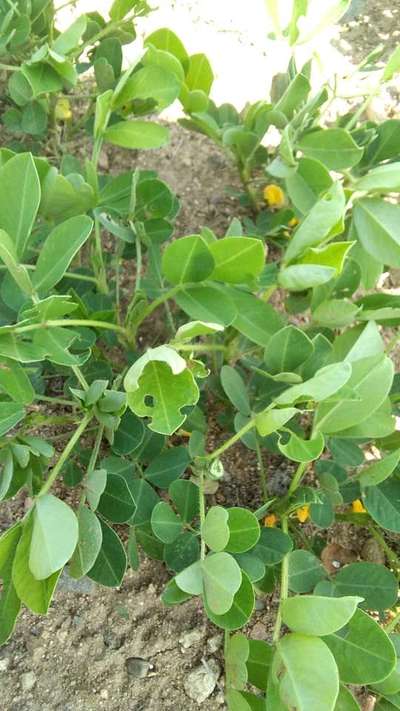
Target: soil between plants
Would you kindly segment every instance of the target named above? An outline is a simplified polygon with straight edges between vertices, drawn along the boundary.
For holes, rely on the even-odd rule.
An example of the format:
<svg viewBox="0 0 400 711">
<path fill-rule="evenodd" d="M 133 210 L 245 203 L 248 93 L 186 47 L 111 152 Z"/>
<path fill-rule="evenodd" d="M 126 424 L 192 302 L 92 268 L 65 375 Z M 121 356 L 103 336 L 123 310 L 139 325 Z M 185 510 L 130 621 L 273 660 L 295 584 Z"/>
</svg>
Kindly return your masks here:
<svg viewBox="0 0 400 711">
<path fill-rule="evenodd" d="M 204 711 L 223 709 L 222 632 L 207 622 L 199 603 L 195 600 L 173 608 L 165 608 L 158 598 L 169 576 L 161 563 L 144 560 L 138 573 L 128 573 L 120 590 L 106 590 L 84 580 L 73 592 L 67 579 L 62 580 L 48 616 L 42 619 L 24 610 L 11 641 L 0 649 L 0 708 L 6 711 L 117 711 L 195 711 L 200 706 L 187 695 L 185 680 L 194 669 L 216 661 L 221 671 L 214 693 L 200 705 Z M 159 151 L 139 156 L 139 167 L 156 170 L 178 194 L 182 207 L 177 226 L 177 234 L 191 234 L 206 225 L 222 235 L 231 219 L 239 214 L 237 202 L 226 193 L 226 186 L 239 187 L 236 174 L 224 155 L 205 138 L 173 125 L 171 145 Z M 360 1 L 361 17 L 355 23 L 344 27 L 343 34 L 358 61 L 381 40 L 393 47 L 396 40 L 400 7 L 373 0 Z M 216 499 L 232 505 L 254 502 L 258 488 L 257 462 L 253 453 L 239 444 L 225 456 L 224 463 L 228 475 Z M 269 639 L 274 620 L 274 600 L 266 596 L 257 602 L 257 609 L 246 632 L 251 638 Z M 348 525 L 329 531 L 329 542 L 336 542 L 359 555 L 366 537 Z M 117 171 L 138 164 L 129 152 L 112 149 L 103 156 L 103 170 Z M 16 502 L 2 504 L 0 508 L 0 530 L 7 528 L 24 511 L 24 499 L 20 496 Z M 213 436 L 220 437 L 217 428 Z"/>
</svg>

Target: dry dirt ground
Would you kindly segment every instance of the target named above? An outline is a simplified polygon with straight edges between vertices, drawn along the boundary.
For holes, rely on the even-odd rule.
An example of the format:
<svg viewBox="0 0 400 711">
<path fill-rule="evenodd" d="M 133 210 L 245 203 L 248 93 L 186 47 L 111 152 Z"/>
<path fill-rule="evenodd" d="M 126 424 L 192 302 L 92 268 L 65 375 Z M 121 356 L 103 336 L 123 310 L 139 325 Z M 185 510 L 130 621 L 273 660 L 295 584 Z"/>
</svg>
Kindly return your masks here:
<svg viewBox="0 0 400 711">
<path fill-rule="evenodd" d="M 38 618 L 25 611 L 10 642 L 0 650 L 0 711 L 147 711 L 195 711 L 200 705 L 190 697 L 194 688 L 214 690 L 200 707 L 203 711 L 213 711 L 224 708 L 222 688 L 221 632 L 206 623 L 201 609 L 195 601 L 173 609 L 164 609 L 158 597 L 167 576 L 161 564 L 145 561 L 139 572 L 128 574 L 121 589 L 117 591 L 100 589 L 85 580 L 73 591 L 68 580 L 63 580 L 47 618 Z M 163 150 L 140 159 L 141 167 L 156 168 L 177 192 L 183 205 L 178 224 L 179 234 L 189 234 L 205 224 L 222 234 L 238 208 L 226 192 L 226 186 L 238 184 L 236 175 L 224 156 L 204 138 L 173 127 L 171 144 Z M 342 28 L 339 46 L 358 60 L 381 40 L 393 47 L 399 33 L 400 1 L 360 0 L 361 16 Z M 224 491 L 245 500 L 257 477 L 255 458 L 239 446 L 225 462 L 231 478 Z M 250 636 L 267 639 L 271 627 L 273 602 L 267 597 L 258 601 L 256 613 L 248 630 Z M 161 10 L 181 12 L 181 5 L 193 24 L 193 34 L 209 26 L 209 20 L 199 10 L 201 3 L 160 1 Z M 238 56 L 254 56 L 251 35 L 230 27 L 228 31 L 234 35 Z M 104 169 L 129 165 L 131 159 L 128 153 L 119 154 L 114 151 L 104 156 Z M 3 505 L 0 515 L 0 529 L 9 526 L 12 510 Z M 258 48 L 260 62 L 265 62 L 264 51 Z M 220 31 L 223 39 L 223 22 Z"/>
</svg>

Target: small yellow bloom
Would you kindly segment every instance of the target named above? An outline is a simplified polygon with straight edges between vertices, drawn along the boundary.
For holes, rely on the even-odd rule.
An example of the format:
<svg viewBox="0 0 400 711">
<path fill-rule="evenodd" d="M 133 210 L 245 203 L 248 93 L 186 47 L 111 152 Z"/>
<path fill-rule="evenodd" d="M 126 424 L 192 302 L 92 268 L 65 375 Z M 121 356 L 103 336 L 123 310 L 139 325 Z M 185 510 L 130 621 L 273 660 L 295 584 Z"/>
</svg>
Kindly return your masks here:
<svg viewBox="0 0 400 711">
<path fill-rule="evenodd" d="M 65 97 L 62 97 L 57 100 L 55 107 L 55 118 L 60 121 L 69 121 L 72 117 L 72 113 L 69 100 Z"/>
<path fill-rule="evenodd" d="M 269 527 L 275 527 L 278 521 L 278 517 L 274 514 L 272 513 L 268 515 L 267 515 L 264 520 L 264 526 Z"/>
<path fill-rule="evenodd" d="M 366 513 L 366 510 L 361 500 L 357 499 L 352 502 L 352 509 L 353 513 Z"/>
<path fill-rule="evenodd" d="M 299 224 L 299 220 L 295 217 L 294 217 L 288 222 L 288 226 L 291 227 L 295 227 Z"/>
<path fill-rule="evenodd" d="M 275 208 L 280 209 L 285 205 L 285 195 L 282 189 L 278 185 L 274 184 L 270 184 L 264 187 L 263 195 L 265 200 L 271 208 Z"/>
<path fill-rule="evenodd" d="M 309 511 L 309 507 L 310 506 L 306 505 L 297 509 L 296 514 L 298 519 L 301 523 L 305 523 L 308 519 L 310 514 Z"/>
</svg>

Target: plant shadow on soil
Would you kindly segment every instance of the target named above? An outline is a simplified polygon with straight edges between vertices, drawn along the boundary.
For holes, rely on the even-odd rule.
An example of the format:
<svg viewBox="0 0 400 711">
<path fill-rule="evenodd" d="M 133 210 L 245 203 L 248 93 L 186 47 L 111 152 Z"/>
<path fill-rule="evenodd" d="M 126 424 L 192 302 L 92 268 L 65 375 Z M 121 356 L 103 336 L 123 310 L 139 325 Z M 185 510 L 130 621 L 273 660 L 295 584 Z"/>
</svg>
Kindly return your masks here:
<svg viewBox="0 0 400 711">
<path fill-rule="evenodd" d="M 194 711 L 200 707 L 191 697 L 196 681 L 190 672 L 204 670 L 203 689 L 209 682 L 209 676 L 214 676 L 215 690 L 200 706 L 206 711 L 224 708 L 222 681 L 222 632 L 208 623 L 197 599 L 173 608 L 165 608 L 158 597 L 169 577 L 162 563 L 144 560 L 139 572 L 129 572 L 120 590 L 105 590 L 85 580 L 71 591 L 71 581 L 64 577 L 47 617 L 42 619 L 24 610 L 11 641 L 0 650 L 1 709 L 5 711 L 165 711 Z M 236 174 L 224 155 L 206 139 L 173 125 L 171 144 L 160 151 L 139 156 L 139 167 L 156 170 L 175 190 L 182 204 L 177 226 L 177 235 L 196 233 L 202 225 L 210 226 L 218 234 L 223 234 L 232 218 L 238 215 L 237 202 L 226 193 L 226 186 L 239 187 Z M 214 500 L 231 505 L 248 504 L 255 508 L 259 503 L 259 478 L 255 455 L 239 443 L 226 454 L 223 461 L 228 474 Z M 383 15 L 387 3 L 369 1 L 365 5 L 365 15 L 370 18 L 346 29 L 345 38 L 352 44 L 357 60 L 375 46 L 386 32 L 389 43 L 394 43 L 393 18 Z M 267 639 L 274 623 L 274 600 L 266 596 L 257 602 L 256 612 L 245 632 L 254 638 Z M 137 165 L 130 152 L 111 149 L 102 157 L 102 170 L 112 172 Z M 359 553 L 366 537 L 347 526 L 329 532 L 329 539 Z M 24 508 L 23 496 L 14 502 L 3 504 L 0 510 L 0 531 L 19 517 Z M 216 426 L 211 435 L 218 439 L 220 434 Z M 161 320 L 155 328 L 163 330 Z"/>
</svg>

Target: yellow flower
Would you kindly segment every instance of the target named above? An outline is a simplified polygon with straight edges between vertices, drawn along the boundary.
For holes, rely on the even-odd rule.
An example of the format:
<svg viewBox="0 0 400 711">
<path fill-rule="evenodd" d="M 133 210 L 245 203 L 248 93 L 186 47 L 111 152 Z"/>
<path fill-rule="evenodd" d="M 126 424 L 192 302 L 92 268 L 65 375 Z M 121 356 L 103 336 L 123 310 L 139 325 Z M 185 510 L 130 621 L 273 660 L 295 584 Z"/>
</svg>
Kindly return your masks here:
<svg viewBox="0 0 400 711">
<path fill-rule="evenodd" d="M 366 510 L 361 500 L 357 499 L 352 502 L 352 509 L 353 513 L 366 513 Z"/>
<path fill-rule="evenodd" d="M 291 227 L 295 227 L 299 224 L 299 220 L 295 217 L 292 217 L 288 223 L 288 226 Z"/>
<path fill-rule="evenodd" d="M 263 195 L 265 200 L 271 208 L 275 208 L 279 209 L 283 207 L 285 203 L 285 195 L 282 189 L 278 185 L 274 184 L 270 184 L 264 187 Z"/>
<path fill-rule="evenodd" d="M 66 121 L 72 119 L 72 112 L 70 107 L 70 103 L 68 99 L 64 97 L 62 97 L 57 100 L 55 107 L 55 116 L 57 120 L 62 121 Z"/>
<path fill-rule="evenodd" d="M 278 521 L 278 517 L 274 514 L 272 513 L 268 515 L 267 515 L 264 520 L 264 526 L 269 527 L 275 527 Z"/>
<path fill-rule="evenodd" d="M 308 520 L 309 516 L 309 507 L 310 506 L 306 505 L 297 509 L 296 514 L 298 519 L 301 523 L 305 523 Z"/>
</svg>

